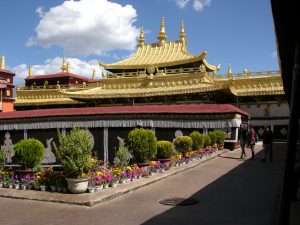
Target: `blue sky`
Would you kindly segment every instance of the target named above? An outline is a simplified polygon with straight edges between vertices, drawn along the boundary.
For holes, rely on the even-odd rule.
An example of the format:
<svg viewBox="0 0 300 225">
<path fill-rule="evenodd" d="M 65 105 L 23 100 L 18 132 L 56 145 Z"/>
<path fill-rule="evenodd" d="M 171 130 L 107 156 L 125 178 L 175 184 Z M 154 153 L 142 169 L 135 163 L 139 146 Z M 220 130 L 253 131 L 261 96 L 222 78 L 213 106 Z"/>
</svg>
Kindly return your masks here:
<svg viewBox="0 0 300 225">
<path fill-rule="evenodd" d="M 222 74 L 227 72 L 228 64 L 230 64 L 234 73 L 240 72 L 246 68 L 254 71 L 277 70 L 278 66 L 276 51 L 273 22 L 269 0 L 253 0 L 249 1 L 233 0 L 116 0 L 112 1 L 104 0 L 80 0 L 74 1 L 52 0 L 28 0 L 24 1 L 16 0 L 0 0 L 0 19 L 1 23 L 0 42 L 0 55 L 6 55 L 6 68 L 11 70 L 17 74 L 16 84 L 21 84 L 27 73 L 29 65 L 33 65 L 33 74 L 43 74 L 60 72 L 61 59 L 65 54 L 71 65 L 71 72 L 84 76 L 91 76 L 94 67 L 97 71 L 97 77 L 101 78 L 101 70 L 97 64 L 98 60 L 110 63 L 123 59 L 133 54 L 136 45 L 140 27 L 144 26 L 146 43 L 156 42 L 160 26 L 161 17 L 164 16 L 168 40 L 178 40 L 181 19 L 184 21 L 189 51 L 197 56 L 206 49 L 208 53 L 207 60 L 210 64 L 215 65 L 221 64 L 221 70 L 217 73 Z"/>
</svg>

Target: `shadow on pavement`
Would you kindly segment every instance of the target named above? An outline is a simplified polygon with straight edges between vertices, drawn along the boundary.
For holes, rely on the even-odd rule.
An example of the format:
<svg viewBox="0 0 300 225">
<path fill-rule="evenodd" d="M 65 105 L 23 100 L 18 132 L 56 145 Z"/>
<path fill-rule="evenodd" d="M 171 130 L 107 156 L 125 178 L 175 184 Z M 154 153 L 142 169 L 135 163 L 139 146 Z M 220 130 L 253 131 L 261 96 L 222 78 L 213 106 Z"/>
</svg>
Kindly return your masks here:
<svg viewBox="0 0 300 225">
<path fill-rule="evenodd" d="M 247 160 L 223 176 L 208 185 L 190 197 L 190 198 L 198 200 L 198 204 L 185 206 L 177 206 L 175 207 L 165 206 L 167 211 L 154 217 L 143 223 L 143 225 L 147 225 L 170 224 L 174 225 L 181 224 L 192 224 L 215 225 L 221 224 L 224 225 L 265 225 L 274 224 L 278 201 L 279 189 L 285 149 L 286 144 L 274 144 L 274 158 L 273 163 L 266 162 L 264 163 L 260 161 L 262 155 L 262 151 L 255 155 L 257 160 Z M 241 152 L 237 150 L 235 155 L 230 152 L 233 156 L 228 157 L 220 156 L 226 160 L 237 159 Z M 178 190 L 178 195 L 180 195 L 180 190 Z M 261 149 L 261 146 L 256 147 Z"/>
</svg>

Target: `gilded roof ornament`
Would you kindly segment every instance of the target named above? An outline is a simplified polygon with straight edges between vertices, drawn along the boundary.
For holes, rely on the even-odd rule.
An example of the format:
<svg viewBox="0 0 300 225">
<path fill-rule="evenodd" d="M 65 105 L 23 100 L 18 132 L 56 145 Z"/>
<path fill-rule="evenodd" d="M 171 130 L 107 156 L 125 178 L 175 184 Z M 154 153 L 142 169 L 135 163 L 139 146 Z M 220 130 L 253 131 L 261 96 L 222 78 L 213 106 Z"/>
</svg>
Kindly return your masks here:
<svg viewBox="0 0 300 225">
<path fill-rule="evenodd" d="M 184 30 L 184 24 L 183 20 L 181 21 L 180 34 L 179 33 L 180 41 L 184 43 L 186 42 L 185 36 L 186 38 L 186 34 Z"/>
<path fill-rule="evenodd" d="M 63 58 L 62 64 L 61 68 L 62 72 L 66 72 L 67 70 L 66 60 L 64 56 Z"/>
<path fill-rule="evenodd" d="M 227 77 L 231 79 L 233 78 L 232 73 L 231 65 L 229 64 L 228 68 Z"/>
<path fill-rule="evenodd" d="M 32 66 L 30 64 L 28 71 L 28 76 L 31 77 L 32 75 Z"/>
<path fill-rule="evenodd" d="M 160 44 L 166 43 L 165 42 L 167 38 L 165 30 L 165 26 L 164 17 L 162 17 L 160 30 L 159 34 L 157 38 L 158 39 Z"/>
<path fill-rule="evenodd" d="M 96 70 L 95 69 L 93 70 L 92 79 L 95 80 L 96 78 Z"/>
<path fill-rule="evenodd" d="M 3 55 L 2 54 L 1 61 L 0 69 L 5 69 L 5 56 Z"/>
<path fill-rule="evenodd" d="M 141 27 L 140 32 L 139 41 L 139 45 L 140 47 L 144 45 L 145 44 L 144 31 L 143 27 Z"/>
<path fill-rule="evenodd" d="M 68 61 L 66 68 L 66 72 L 69 73 L 70 73 L 70 63 Z"/>
</svg>

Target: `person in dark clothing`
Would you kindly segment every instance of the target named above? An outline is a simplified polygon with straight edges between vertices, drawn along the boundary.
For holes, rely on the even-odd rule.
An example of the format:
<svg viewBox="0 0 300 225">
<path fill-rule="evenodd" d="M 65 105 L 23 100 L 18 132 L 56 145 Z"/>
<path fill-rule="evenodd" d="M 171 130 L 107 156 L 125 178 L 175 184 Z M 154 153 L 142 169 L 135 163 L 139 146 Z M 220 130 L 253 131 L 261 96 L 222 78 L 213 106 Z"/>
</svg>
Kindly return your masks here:
<svg viewBox="0 0 300 225">
<path fill-rule="evenodd" d="M 255 158 L 255 151 L 254 151 L 256 139 L 256 133 L 252 125 L 249 125 L 250 131 L 249 129 L 248 138 L 248 145 L 250 146 L 251 152 L 251 160 L 254 160 Z"/>
<path fill-rule="evenodd" d="M 273 143 L 274 136 L 273 138 L 273 133 L 269 127 L 265 127 L 264 131 L 262 137 L 263 135 L 263 156 L 262 161 L 265 162 L 268 155 L 269 157 L 269 161 L 272 162 L 273 158 L 273 151 L 272 147 Z"/>
<path fill-rule="evenodd" d="M 243 124 L 240 125 L 239 135 L 239 139 L 240 145 L 242 151 L 241 153 L 241 157 L 239 158 L 243 159 L 244 157 L 246 158 L 247 156 L 245 152 L 245 148 L 247 141 L 247 127 Z"/>
</svg>

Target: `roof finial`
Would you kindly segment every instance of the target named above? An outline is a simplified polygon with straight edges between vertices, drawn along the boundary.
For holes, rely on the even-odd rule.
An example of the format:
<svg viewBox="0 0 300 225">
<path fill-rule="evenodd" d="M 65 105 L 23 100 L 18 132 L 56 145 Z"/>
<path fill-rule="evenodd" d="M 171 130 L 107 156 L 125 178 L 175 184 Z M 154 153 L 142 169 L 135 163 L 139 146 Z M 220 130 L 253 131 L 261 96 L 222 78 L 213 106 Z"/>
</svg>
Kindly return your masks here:
<svg viewBox="0 0 300 225">
<path fill-rule="evenodd" d="M 157 38 L 158 39 L 160 44 L 161 44 L 165 43 L 166 38 L 167 38 L 165 30 L 165 26 L 164 17 L 162 17 L 160 30 L 159 35 Z"/>
<path fill-rule="evenodd" d="M 184 30 L 184 23 L 182 19 L 181 23 L 180 32 L 179 36 L 182 43 L 183 42 L 184 43 L 186 41 L 185 36 L 186 38 L 186 34 Z"/>
<path fill-rule="evenodd" d="M 2 54 L 1 61 L 0 69 L 5 69 L 5 56 L 3 55 Z"/>
<path fill-rule="evenodd" d="M 66 72 L 67 68 L 66 61 L 65 57 L 63 57 L 62 65 L 61 68 L 62 72 Z"/>
<path fill-rule="evenodd" d="M 71 63 L 67 62 L 66 71 L 68 73 L 70 73 L 70 64 Z"/>
<path fill-rule="evenodd" d="M 231 66 L 229 63 L 228 70 L 227 74 L 228 78 L 232 78 L 232 71 Z"/>
<path fill-rule="evenodd" d="M 139 45 L 140 47 L 144 45 L 145 41 L 144 35 L 144 31 L 143 27 L 141 27 L 140 32 L 139 41 Z"/>
<path fill-rule="evenodd" d="M 232 72 L 231 65 L 229 63 L 228 70 L 228 74 L 232 74 Z"/>
<path fill-rule="evenodd" d="M 95 80 L 96 78 L 96 70 L 95 69 L 93 70 L 92 79 Z"/>
<path fill-rule="evenodd" d="M 32 75 L 32 65 L 30 65 L 28 71 L 28 76 L 31 77 Z"/>
</svg>

